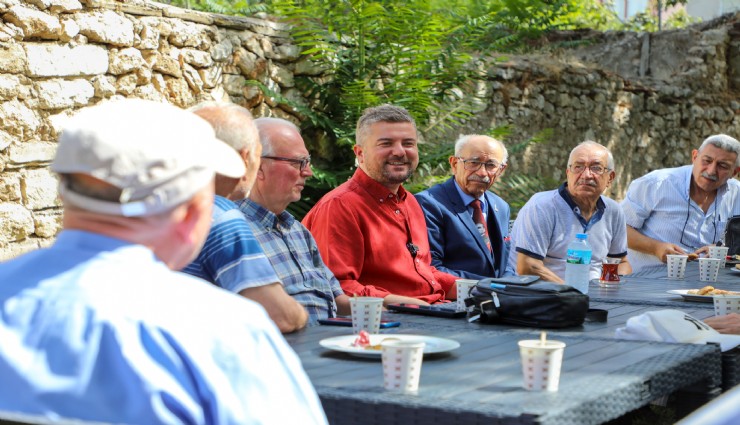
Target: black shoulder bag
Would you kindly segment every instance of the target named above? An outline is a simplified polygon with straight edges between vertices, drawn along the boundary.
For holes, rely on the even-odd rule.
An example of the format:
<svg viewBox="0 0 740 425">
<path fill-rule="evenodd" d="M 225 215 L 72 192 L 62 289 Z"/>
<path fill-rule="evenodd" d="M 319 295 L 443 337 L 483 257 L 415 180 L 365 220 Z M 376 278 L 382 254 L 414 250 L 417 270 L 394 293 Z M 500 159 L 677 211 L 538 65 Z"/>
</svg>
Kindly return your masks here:
<svg viewBox="0 0 740 425">
<path fill-rule="evenodd" d="M 466 305 L 475 307 L 469 315 L 470 320 L 478 320 L 483 323 L 498 323 L 543 328 L 563 328 L 581 325 L 587 319 L 595 321 L 606 321 L 606 310 L 589 310 L 589 297 L 571 286 L 538 280 L 537 276 L 512 276 L 512 277 L 492 279 L 482 279 L 471 291 L 470 297 L 466 299 Z"/>
<path fill-rule="evenodd" d="M 736 255 L 740 254 L 740 216 L 732 216 L 728 221 L 725 230 L 725 246 L 729 247 L 728 255 Z"/>
</svg>

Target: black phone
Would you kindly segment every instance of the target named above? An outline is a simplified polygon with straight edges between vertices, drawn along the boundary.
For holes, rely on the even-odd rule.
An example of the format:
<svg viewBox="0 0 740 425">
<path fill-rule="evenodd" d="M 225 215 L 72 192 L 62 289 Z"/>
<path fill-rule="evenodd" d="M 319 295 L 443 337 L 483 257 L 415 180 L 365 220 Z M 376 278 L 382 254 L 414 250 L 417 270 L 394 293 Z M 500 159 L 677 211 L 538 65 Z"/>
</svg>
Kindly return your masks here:
<svg viewBox="0 0 740 425">
<path fill-rule="evenodd" d="M 465 317 L 467 313 L 466 311 L 455 311 L 455 303 L 444 304 L 424 306 L 420 305 L 400 303 L 401 304 L 390 304 L 386 306 L 388 310 L 396 312 L 401 312 L 448 318 L 452 318 Z"/>
<path fill-rule="evenodd" d="M 319 319 L 318 323 L 322 325 L 337 326 L 341 326 L 352 327 L 352 319 L 345 317 L 334 317 L 336 318 Z M 386 328 L 399 327 L 401 322 L 395 321 L 382 320 L 380 326 L 381 330 L 382 329 Z"/>
</svg>

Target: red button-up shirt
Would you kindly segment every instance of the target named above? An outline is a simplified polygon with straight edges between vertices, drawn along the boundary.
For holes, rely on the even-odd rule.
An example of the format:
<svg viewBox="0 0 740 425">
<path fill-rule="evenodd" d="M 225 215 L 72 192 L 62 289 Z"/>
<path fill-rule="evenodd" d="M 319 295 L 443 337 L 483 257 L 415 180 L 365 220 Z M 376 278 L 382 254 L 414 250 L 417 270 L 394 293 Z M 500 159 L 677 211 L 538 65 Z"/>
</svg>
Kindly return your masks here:
<svg viewBox="0 0 740 425">
<path fill-rule="evenodd" d="M 449 291 L 455 283 L 455 276 L 439 271 L 431 265 L 431 256 L 425 219 L 421 208 L 415 198 L 400 186 L 397 196 L 370 177 L 361 169 L 357 169 L 353 177 L 348 181 L 325 195 L 304 218 L 303 223 L 311 232 L 317 242 L 322 258 L 340 282 L 345 293 L 349 295 L 384 297 L 391 294 L 413 297 L 432 303 L 444 300 L 445 292 Z M 407 246 L 409 241 L 418 247 L 418 253 L 413 258 Z"/>
</svg>

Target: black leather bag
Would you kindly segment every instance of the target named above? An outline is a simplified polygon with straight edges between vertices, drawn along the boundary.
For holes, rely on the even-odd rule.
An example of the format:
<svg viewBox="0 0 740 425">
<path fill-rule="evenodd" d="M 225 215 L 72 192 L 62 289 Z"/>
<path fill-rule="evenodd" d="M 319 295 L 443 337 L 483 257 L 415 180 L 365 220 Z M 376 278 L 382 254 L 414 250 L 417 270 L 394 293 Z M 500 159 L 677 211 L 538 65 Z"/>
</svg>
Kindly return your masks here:
<svg viewBox="0 0 740 425">
<path fill-rule="evenodd" d="M 725 231 L 725 246 L 729 247 L 728 255 L 736 255 L 740 254 L 740 216 L 733 216 L 728 220 Z"/>
<path fill-rule="evenodd" d="M 498 323 L 543 328 L 561 328 L 579 326 L 584 322 L 589 311 L 589 297 L 571 286 L 549 282 L 541 281 L 523 276 L 511 277 L 510 283 L 502 283 L 500 279 L 483 279 L 471 290 L 470 297 L 466 299 L 466 305 L 475 307 L 468 315 L 471 321 L 479 314 L 478 321 L 485 323 Z"/>
</svg>

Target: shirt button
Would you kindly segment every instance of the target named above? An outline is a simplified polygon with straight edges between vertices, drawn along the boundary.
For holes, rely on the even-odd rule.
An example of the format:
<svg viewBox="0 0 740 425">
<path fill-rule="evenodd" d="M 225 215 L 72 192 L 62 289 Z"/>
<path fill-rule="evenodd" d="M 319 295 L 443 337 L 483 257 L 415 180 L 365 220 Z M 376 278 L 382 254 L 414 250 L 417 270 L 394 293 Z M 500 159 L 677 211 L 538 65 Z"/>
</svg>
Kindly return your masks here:
<svg viewBox="0 0 740 425">
<path fill-rule="evenodd" d="M 379 201 L 381 203 L 385 202 L 384 201 L 384 199 L 380 198 Z"/>
<path fill-rule="evenodd" d="M 394 210 L 395 214 L 400 214 L 400 210 L 395 210 L 395 212 Z"/>
<path fill-rule="evenodd" d="M 420 263 L 420 260 L 419 259 L 415 259 L 416 263 Z"/>
</svg>

